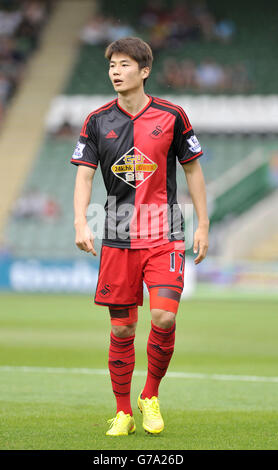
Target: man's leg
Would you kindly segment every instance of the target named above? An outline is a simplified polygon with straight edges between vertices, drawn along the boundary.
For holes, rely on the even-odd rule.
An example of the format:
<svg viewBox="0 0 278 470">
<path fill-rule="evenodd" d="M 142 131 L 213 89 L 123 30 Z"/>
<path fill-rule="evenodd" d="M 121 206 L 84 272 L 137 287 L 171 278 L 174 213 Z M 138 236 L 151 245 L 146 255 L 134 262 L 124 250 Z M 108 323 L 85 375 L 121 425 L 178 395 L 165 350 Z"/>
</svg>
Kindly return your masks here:
<svg viewBox="0 0 278 470">
<path fill-rule="evenodd" d="M 152 317 L 151 330 L 149 336 L 147 345 L 148 367 L 148 371 L 146 383 L 141 395 L 143 399 L 148 398 L 150 399 L 154 396 L 158 397 L 158 391 L 160 383 L 166 373 L 174 351 L 175 337 L 175 314 L 169 311 L 158 309 L 152 309 L 151 312 Z"/>
<path fill-rule="evenodd" d="M 117 407 L 116 418 L 111 421 L 111 428 L 107 431 L 106 435 L 114 436 L 125 435 L 134 432 L 136 428 L 133 416 L 130 399 L 130 392 L 132 376 L 134 368 L 135 360 L 134 341 L 137 322 L 137 307 L 133 308 L 109 308 L 111 320 L 111 328 L 109 354 L 109 358 L 108 363 L 112 387 L 116 400 Z"/>
<path fill-rule="evenodd" d="M 174 351 L 175 335 L 175 313 L 170 311 L 156 308 L 151 308 L 152 319 L 150 332 L 147 345 L 148 369 L 147 379 L 143 390 L 138 399 L 138 406 L 143 415 L 143 428 L 148 432 L 154 434 L 160 433 L 164 428 L 164 422 L 160 412 L 160 408 L 158 398 L 158 391 L 160 383 L 166 373 L 172 356 Z M 171 289 L 167 295 L 171 296 Z M 168 293 L 164 289 L 164 294 Z"/>
<path fill-rule="evenodd" d="M 134 340 L 137 321 L 137 306 L 136 308 L 122 309 L 115 309 L 109 308 L 111 320 L 111 328 L 109 354 L 109 360 L 108 362 L 112 386 L 113 391 L 116 399 L 117 407 L 117 412 L 122 411 L 127 414 L 128 412 L 132 417 L 132 412 L 130 400 L 130 392 L 132 376 L 134 368 L 135 360 Z"/>
<path fill-rule="evenodd" d="M 175 338 L 175 321 L 183 288 L 184 274 L 184 262 L 185 246 L 183 241 L 181 242 L 172 242 L 149 250 L 151 255 L 147 260 L 145 271 L 145 277 L 150 295 L 150 307 L 152 320 L 150 333 L 147 346 L 148 364 L 148 371 L 147 380 L 142 393 L 142 399 L 148 398 L 150 399 L 154 396 L 158 397 L 158 390 L 160 383 L 168 368 L 174 350 Z"/>
<path fill-rule="evenodd" d="M 98 280 L 95 297 L 95 303 L 99 305 L 108 306 L 111 320 L 111 328 L 109 352 L 109 368 L 113 391 L 115 395 L 117 406 L 117 415 L 111 422 L 111 428 L 106 434 L 112 436 L 126 435 L 135 430 L 135 426 L 130 401 L 130 389 L 135 360 L 134 347 L 134 337 L 138 314 L 138 305 L 143 305 L 143 276 L 140 264 L 140 254 L 138 250 L 134 250 L 110 247 L 103 245 L 102 248 Z"/>
<path fill-rule="evenodd" d="M 162 379 L 166 373 L 174 351 L 175 338 L 176 316 L 178 310 L 180 298 L 183 288 L 184 266 L 184 243 L 169 242 L 163 246 L 159 246 L 149 250 L 150 252 L 145 267 L 145 281 L 149 290 L 150 296 L 150 308 L 152 320 L 150 332 L 147 345 L 148 369 L 147 379 L 141 394 L 138 399 L 138 405 L 143 415 L 143 428 L 150 433 L 160 433 L 164 428 L 164 423 L 160 411 L 158 399 L 159 387 Z"/>
</svg>

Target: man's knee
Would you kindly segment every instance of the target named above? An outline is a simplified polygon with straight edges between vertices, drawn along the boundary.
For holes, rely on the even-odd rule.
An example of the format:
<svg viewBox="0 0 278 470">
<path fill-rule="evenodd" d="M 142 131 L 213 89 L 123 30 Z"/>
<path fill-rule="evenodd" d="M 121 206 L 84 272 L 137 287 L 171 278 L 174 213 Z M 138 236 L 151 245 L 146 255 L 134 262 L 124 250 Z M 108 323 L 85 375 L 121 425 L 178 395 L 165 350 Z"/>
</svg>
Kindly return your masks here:
<svg viewBox="0 0 278 470">
<path fill-rule="evenodd" d="M 122 338 L 134 336 L 138 318 L 138 307 L 129 308 L 113 307 L 109 307 L 110 316 L 111 320 L 112 331 L 114 335 Z"/>
<path fill-rule="evenodd" d="M 137 323 L 131 323 L 133 324 L 125 325 L 113 325 L 112 323 L 112 330 L 113 334 L 117 337 L 123 338 L 128 337 L 135 335 L 135 332 Z"/>
<path fill-rule="evenodd" d="M 151 311 L 152 319 L 153 323 L 160 328 L 165 329 L 171 328 L 174 324 L 176 319 L 176 315 L 172 312 L 160 309 L 152 309 Z"/>
</svg>

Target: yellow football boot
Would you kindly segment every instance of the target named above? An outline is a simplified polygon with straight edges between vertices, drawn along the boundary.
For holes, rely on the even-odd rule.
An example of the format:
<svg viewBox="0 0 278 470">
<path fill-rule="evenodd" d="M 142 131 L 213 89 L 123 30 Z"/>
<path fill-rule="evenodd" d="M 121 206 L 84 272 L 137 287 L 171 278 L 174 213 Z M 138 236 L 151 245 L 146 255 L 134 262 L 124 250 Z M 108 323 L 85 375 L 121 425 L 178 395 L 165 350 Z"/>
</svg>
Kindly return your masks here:
<svg viewBox="0 0 278 470">
<path fill-rule="evenodd" d="M 108 420 L 109 425 L 110 423 L 110 427 L 109 429 L 106 433 L 107 436 L 126 436 L 131 433 L 135 432 L 136 428 L 135 422 L 133 416 L 130 416 L 130 414 L 126 414 L 122 411 L 118 412 L 115 418 Z"/>
<path fill-rule="evenodd" d="M 149 398 L 142 399 L 140 394 L 137 401 L 139 410 L 140 410 L 143 416 L 143 423 L 142 423 L 144 430 L 152 434 L 159 434 L 164 428 L 164 422 L 160 412 L 159 402 L 157 397 L 153 396 L 150 400 Z"/>
</svg>

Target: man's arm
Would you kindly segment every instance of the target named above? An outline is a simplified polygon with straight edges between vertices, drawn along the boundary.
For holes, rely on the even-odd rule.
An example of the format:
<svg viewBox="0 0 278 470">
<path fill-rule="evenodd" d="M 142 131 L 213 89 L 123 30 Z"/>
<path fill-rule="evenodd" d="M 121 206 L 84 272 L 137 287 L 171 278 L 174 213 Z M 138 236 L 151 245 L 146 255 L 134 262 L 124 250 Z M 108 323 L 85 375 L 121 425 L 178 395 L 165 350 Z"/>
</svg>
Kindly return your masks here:
<svg viewBox="0 0 278 470">
<path fill-rule="evenodd" d="M 76 178 L 74 194 L 74 223 L 76 234 L 75 243 L 79 249 L 93 254 L 95 257 L 97 254 L 94 247 L 94 237 L 87 223 L 86 215 L 88 207 L 90 203 L 93 178 L 95 173 L 95 169 L 80 165 L 78 168 Z"/>
<path fill-rule="evenodd" d="M 207 212 L 206 190 L 204 178 L 201 166 L 197 159 L 184 165 L 183 165 L 188 187 L 198 219 L 198 227 L 194 235 L 194 243 L 193 250 L 195 254 L 199 251 L 198 255 L 195 259 L 195 264 L 199 264 L 206 256 L 208 247 L 208 240 L 209 220 Z"/>
</svg>

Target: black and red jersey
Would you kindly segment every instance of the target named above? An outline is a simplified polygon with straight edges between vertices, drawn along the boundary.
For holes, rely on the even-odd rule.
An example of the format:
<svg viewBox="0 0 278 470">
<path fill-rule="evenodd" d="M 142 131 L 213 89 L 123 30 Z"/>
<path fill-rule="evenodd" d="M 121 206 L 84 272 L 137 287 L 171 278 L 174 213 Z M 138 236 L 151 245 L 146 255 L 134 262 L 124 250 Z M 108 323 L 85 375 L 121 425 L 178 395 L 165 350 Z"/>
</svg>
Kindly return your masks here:
<svg viewBox="0 0 278 470">
<path fill-rule="evenodd" d="M 117 98 L 88 115 L 85 121 L 71 161 L 74 165 L 83 165 L 96 168 L 100 165 L 108 197 L 105 205 L 106 215 L 103 240 L 104 245 L 123 248 L 147 248 L 172 241 L 184 239 L 184 221 L 176 197 L 176 158 L 182 165 L 202 156 L 202 150 L 186 114 L 182 108 L 166 100 L 150 96 L 148 104 L 134 117 L 120 107 Z"/>
</svg>

